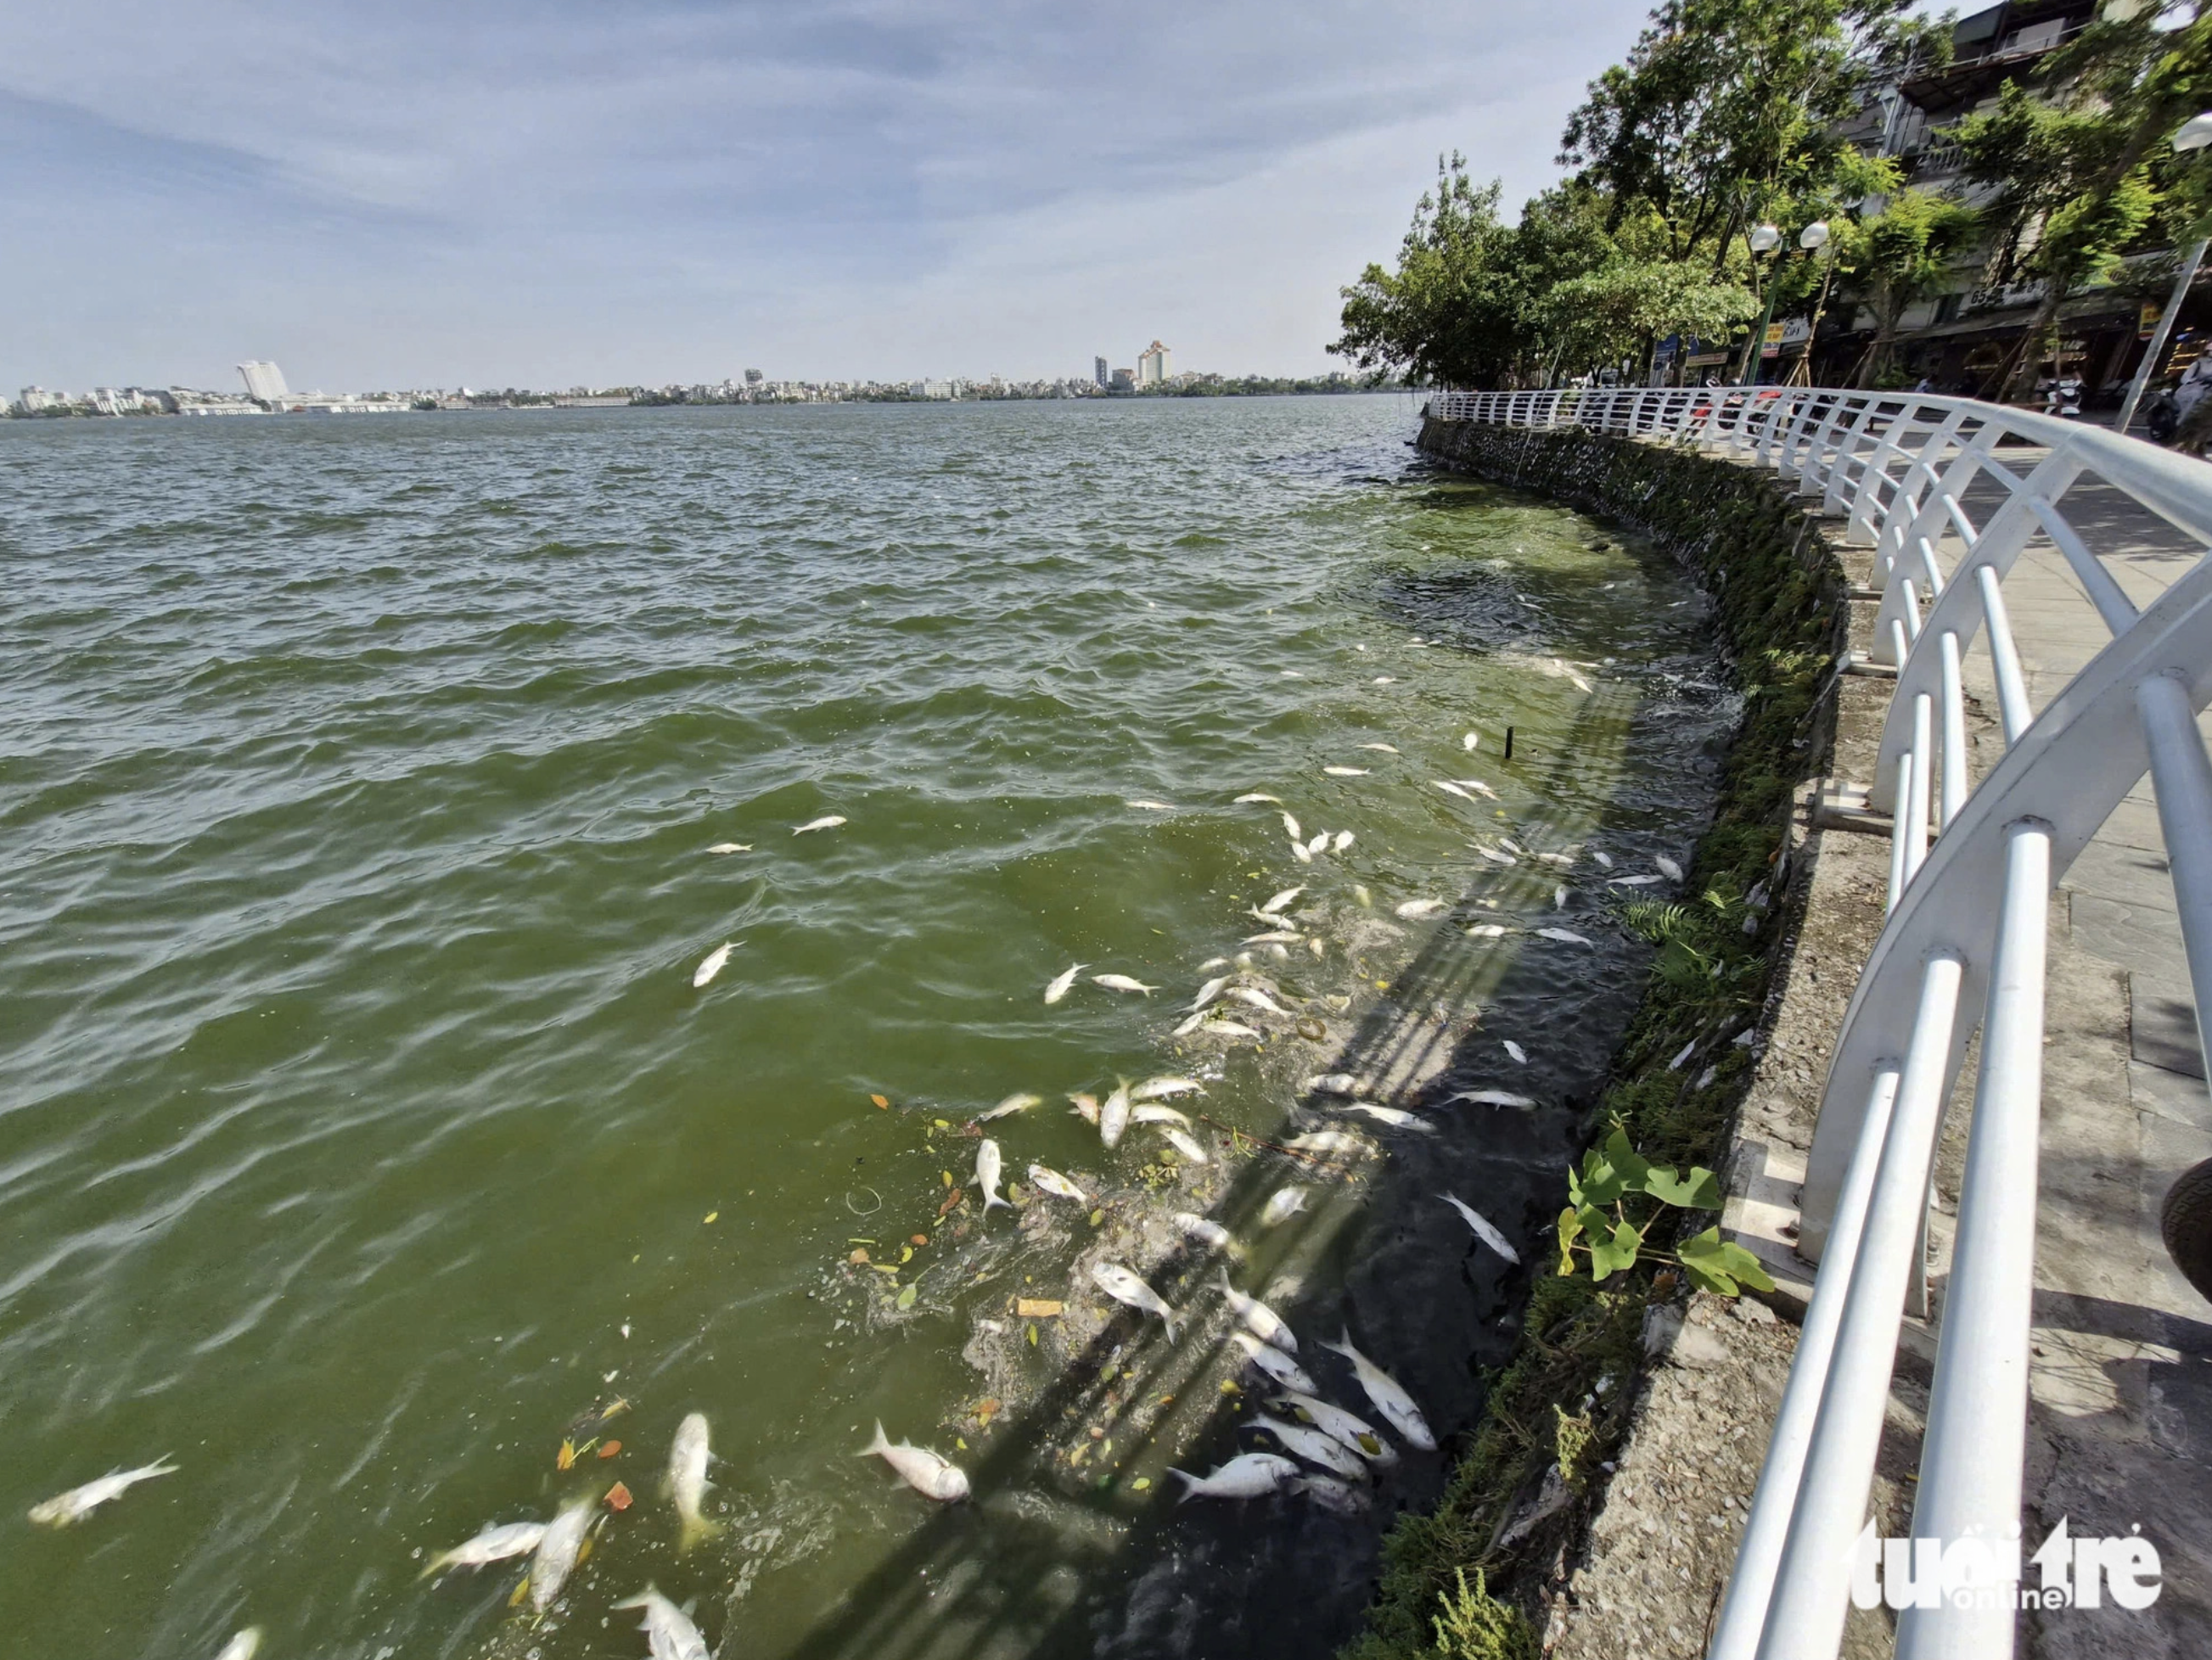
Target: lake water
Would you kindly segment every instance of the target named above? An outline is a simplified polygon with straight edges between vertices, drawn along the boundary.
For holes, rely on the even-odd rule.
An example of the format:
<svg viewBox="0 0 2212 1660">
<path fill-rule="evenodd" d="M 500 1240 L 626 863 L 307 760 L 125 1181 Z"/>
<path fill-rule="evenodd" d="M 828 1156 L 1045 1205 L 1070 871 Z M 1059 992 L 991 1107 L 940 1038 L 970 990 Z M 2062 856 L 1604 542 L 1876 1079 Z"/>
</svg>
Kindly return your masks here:
<svg viewBox="0 0 2212 1660">
<path fill-rule="evenodd" d="M 1262 1444 L 1236 1427 L 1265 1391 L 1224 1334 L 1218 1267 L 1285 1314 L 1325 1394 L 1383 1425 L 1327 1340 L 1342 1329 L 1412 1392 L 1448 1450 L 1506 1353 L 1565 1160 L 1645 960 L 1619 926 L 1620 877 L 1687 854 L 1729 721 L 1701 599 L 1665 560 L 1568 511 L 1423 470 L 1407 400 L 1385 397 L 0 425 L 0 1621 L 76 1660 L 210 1655 L 249 1623 L 283 1656 L 641 1656 L 646 1640 L 610 1602 L 654 1582 L 732 1655 L 1322 1655 L 1355 1627 L 1389 1516 L 1436 1492 L 1443 1459 L 1407 1448 L 1348 1516 L 1303 1494 L 1175 1506 L 1176 1477 Z M 523 1562 L 421 1581 L 428 1553 L 584 1499 L 605 1523 L 549 1617 L 509 1610 Z M 1145 1123 L 1109 1152 L 1067 1097 L 1181 1073 L 1200 1167 Z M 685 1554 L 659 1481 L 678 1421 L 696 1410 L 713 1426 L 712 1538 Z M 940 1510 L 859 1453 L 877 1420 L 969 1469 L 975 1499 Z M 179 1467 L 63 1531 L 22 1520 L 35 1501 L 166 1453 Z M 1044 1103 L 990 1124 L 1019 1204 L 979 1216 L 973 1117 L 1018 1091 Z M 1091 1288 L 1100 1261 L 1148 1274 L 1188 1322 L 1178 1342 Z M 1201 982 L 1226 973 L 1261 997 L 1218 1006 L 1252 1033 L 1174 1035 Z M 1428 1133 L 1336 1110 L 1304 1080 L 1340 1070 Z M 1514 1268 L 1434 1196 L 1449 1190 L 1480 1208 L 1526 1259 Z M 1238 1240 L 1228 1258 L 1181 1240 L 1174 1212 L 1217 1218 Z M 1316 1162 L 1256 1144 L 1328 1129 L 1360 1137 Z M 1081 1203 L 1038 1194 L 1032 1160 L 1079 1183 Z M 1534 1109 L 1443 1101 L 1460 1089 L 1525 1094 Z M 1294 1185 L 1306 1207 L 1267 1227 L 1264 1203 Z"/>
</svg>

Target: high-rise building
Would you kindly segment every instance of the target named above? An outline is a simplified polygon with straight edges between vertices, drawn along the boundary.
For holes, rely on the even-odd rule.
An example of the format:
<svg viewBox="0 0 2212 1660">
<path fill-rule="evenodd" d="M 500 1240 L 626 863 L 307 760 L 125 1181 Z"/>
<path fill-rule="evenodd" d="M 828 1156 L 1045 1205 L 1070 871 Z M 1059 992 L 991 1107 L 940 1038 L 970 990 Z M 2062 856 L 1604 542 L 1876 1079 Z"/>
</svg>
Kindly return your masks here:
<svg viewBox="0 0 2212 1660">
<path fill-rule="evenodd" d="M 1094 382 L 1102 391 L 1110 386 L 1110 373 L 1108 361 L 1103 356 L 1094 356 Z"/>
<path fill-rule="evenodd" d="M 284 377 L 274 362 L 255 361 L 237 365 L 249 396 L 264 403 L 282 402 L 290 395 Z"/>
<path fill-rule="evenodd" d="M 1138 363 L 1137 383 L 1140 387 L 1165 384 L 1171 374 L 1170 349 L 1156 339 L 1139 356 Z"/>
</svg>

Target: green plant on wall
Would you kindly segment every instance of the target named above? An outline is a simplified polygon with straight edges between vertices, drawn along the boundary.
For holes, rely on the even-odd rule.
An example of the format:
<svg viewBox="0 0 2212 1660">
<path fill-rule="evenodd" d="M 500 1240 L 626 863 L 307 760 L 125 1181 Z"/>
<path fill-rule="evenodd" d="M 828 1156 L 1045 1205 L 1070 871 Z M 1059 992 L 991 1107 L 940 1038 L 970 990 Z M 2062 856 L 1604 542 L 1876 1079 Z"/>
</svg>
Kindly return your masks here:
<svg viewBox="0 0 2212 1660">
<path fill-rule="evenodd" d="M 1617 1127 L 1601 1147 L 1591 1148 L 1569 1173 L 1569 1204 L 1560 1213 L 1558 1228 L 1562 1275 L 1574 1275 L 1585 1257 L 1591 1279 L 1601 1281 L 1644 1261 L 1676 1265 L 1698 1289 L 1732 1298 L 1744 1286 L 1772 1292 L 1774 1284 L 1748 1250 L 1721 1237 L 1717 1225 L 1680 1242 L 1671 1253 L 1647 1243 L 1651 1227 L 1672 1212 L 1716 1211 L 1722 1206 L 1720 1187 L 1713 1171 L 1696 1166 L 1682 1176 L 1672 1167 L 1652 1164 L 1633 1151 L 1625 1130 Z"/>
</svg>

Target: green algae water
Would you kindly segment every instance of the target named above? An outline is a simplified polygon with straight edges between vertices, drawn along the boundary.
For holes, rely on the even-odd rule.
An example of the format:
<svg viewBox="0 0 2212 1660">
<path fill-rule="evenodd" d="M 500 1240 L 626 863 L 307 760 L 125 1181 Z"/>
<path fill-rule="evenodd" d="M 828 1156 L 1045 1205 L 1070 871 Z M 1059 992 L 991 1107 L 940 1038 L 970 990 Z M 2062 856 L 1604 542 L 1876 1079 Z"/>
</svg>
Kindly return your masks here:
<svg viewBox="0 0 2212 1660">
<path fill-rule="evenodd" d="M 1696 836 L 1732 714 L 1697 594 L 1666 560 L 1567 510 L 1425 470 L 1404 398 L 1380 398 L 424 416 L 380 422 L 12 423 L 0 435 L 0 1620 L 78 1660 L 210 1655 L 248 1624 L 283 1656 L 641 1656 L 647 1640 L 611 1602 L 654 1583 L 728 1656 L 1324 1655 L 1356 1629 L 1391 1517 L 1433 1496 L 1513 1333 L 1561 1179 L 1645 962 L 1619 914 Z M 1287 1318 L 1320 1389 L 1382 1427 L 1399 1459 L 1347 1487 L 1176 1505 L 1182 1478 L 1269 1443 L 1243 1426 L 1270 1391 L 1224 1337 L 1222 1271 Z M 526 1561 L 421 1579 L 436 1550 L 582 1501 L 601 1518 L 588 1554 L 544 1617 L 512 1603 Z M 1142 1122 L 1110 1150 L 1069 1100 L 1162 1073 L 1203 1085 L 1170 1098 L 1203 1164 Z M 685 1553 L 660 1481 L 678 1421 L 710 1420 L 709 1538 Z M 860 1453 L 877 1421 L 968 1469 L 973 1499 L 940 1508 Z M 1428 1454 L 1387 1424 L 1327 1341 L 1344 1332 L 1410 1391 L 1444 1450 Z M 167 1454 L 178 1466 L 64 1530 L 23 1519 L 40 1499 Z M 1111 1262 L 1144 1274 L 1179 1312 L 1179 1335 L 1105 1299 L 1088 1270 Z M 982 1212 L 973 1171 L 988 1134 L 1014 1206 Z M 1523 1259 L 1507 1262 L 1435 1195 L 1475 1205 Z M 1067 1176 L 1082 1201 L 1041 1192 L 1032 1162 Z M 975 1128 L 978 1113 L 1021 1092 L 1042 1101 Z M 1227 1229 L 1225 1250 L 1190 1237 L 1178 1213 Z M 1202 982 L 1232 985 L 1181 1036 Z"/>
</svg>

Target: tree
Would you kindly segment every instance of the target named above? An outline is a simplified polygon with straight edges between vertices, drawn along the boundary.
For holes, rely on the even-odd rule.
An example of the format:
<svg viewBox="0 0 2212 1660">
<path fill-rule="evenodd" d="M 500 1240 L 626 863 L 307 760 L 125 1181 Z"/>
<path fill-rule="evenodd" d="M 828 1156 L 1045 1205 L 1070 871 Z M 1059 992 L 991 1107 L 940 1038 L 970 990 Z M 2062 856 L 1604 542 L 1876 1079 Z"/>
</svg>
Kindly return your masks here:
<svg viewBox="0 0 2212 1660">
<path fill-rule="evenodd" d="M 1644 354 L 1655 340 L 1674 332 L 1705 339 L 1724 339 L 1759 309 L 1759 301 L 1739 284 L 1714 283 L 1702 267 L 1668 260 L 1623 258 L 1552 286 L 1535 307 L 1555 345 L 1571 362 L 1597 362 Z"/>
<path fill-rule="evenodd" d="M 1526 329 L 1528 291 L 1514 258 L 1516 236 L 1498 217 L 1499 183 L 1478 185 L 1468 177 L 1463 155 L 1439 159 L 1437 186 L 1420 199 L 1393 272 L 1370 263 L 1358 283 L 1343 289 L 1342 337 L 1328 349 L 1364 369 L 1401 369 L 1409 380 L 1448 385 L 1472 385 L 1498 379 L 1532 345 Z"/>
<path fill-rule="evenodd" d="M 1835 228 L 1838 266 L 1846 273 L 1848 289 L 1865 301 L 1876 318 L 1875 335 L 1862 362 L 1857 385 L 1871 388 L 1889 363 L 1902 313 L 1942 283 L 1956 259 L 1970 247 L 1981 222 L 1974 210 L 1942 195 L 1918 189 L 1905 189 L 1892 195 L 1880 214 L 1857 222 L 1843 222 Z"/>
</svg>

